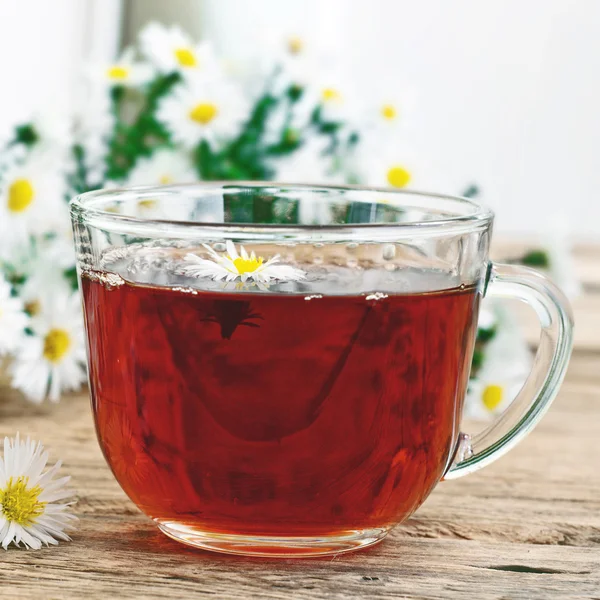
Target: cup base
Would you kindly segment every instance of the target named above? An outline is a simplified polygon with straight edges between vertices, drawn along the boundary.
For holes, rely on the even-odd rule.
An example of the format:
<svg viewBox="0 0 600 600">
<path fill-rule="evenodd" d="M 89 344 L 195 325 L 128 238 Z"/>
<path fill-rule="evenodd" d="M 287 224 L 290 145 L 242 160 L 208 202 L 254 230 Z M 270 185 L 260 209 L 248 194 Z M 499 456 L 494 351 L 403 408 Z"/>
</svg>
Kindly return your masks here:
<svg viewBox="0 0 600 600">
<path fill-rule="evenodd" d="M 157 521 L 158 528 L 167 536 L 177 541 L 198 548 L 221 553 L 250 556 L 277 557 L 304 557 L 334 555 L 366 548 L 383 540 L 388 533 L 388 529 L 378 528 L 359 530 L 353 530 L 339 535 L 307 537 L 296 537 L 260 536 L 225 534 L 207 531 L 172 521 L 164 522 Z"/>
</svg>

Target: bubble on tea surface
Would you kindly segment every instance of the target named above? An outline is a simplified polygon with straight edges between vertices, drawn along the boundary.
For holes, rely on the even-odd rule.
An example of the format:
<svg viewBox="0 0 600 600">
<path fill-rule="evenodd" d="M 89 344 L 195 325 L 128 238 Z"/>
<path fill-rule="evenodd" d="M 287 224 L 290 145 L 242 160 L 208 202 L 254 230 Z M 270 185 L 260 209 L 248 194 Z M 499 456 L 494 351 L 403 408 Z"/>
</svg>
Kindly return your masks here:
<svg viewBox="0 0 600 600">
<path fill-rule="evenodd" d="M 118 275 L 114 273 L 103 272 L 93 271 L 86 271 L 82 274 L 92 281 L 98 282 L 104 285 L 109 290 L 123 285 L 126 283 L 124 279 Z"/>
</svg>

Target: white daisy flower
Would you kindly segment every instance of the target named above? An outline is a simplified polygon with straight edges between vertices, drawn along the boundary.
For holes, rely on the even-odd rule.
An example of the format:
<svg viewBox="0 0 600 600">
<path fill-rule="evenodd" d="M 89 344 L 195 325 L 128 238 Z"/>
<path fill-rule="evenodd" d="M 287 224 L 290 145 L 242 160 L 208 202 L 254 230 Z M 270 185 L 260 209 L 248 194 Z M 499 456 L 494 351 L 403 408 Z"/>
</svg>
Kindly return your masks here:
<svg viewBox="0 0 600 600">
<path fill-rule="evenodd" d="M 149 158 L 140 158 L 124 182 L 120 183 L 110 181 L 106 183 L 105 188 L 145 186 L 155 186 L 195 182 L 199 179 L 190 160 L 189 154 L 179 150 L 167 149 L 157 149 Z M 190 215 L 191 203 L 177 200 L 170 202 L 169 198 L 153 198 L 150 194 L 149 198 L 137 198 L 122 202 L 118 212 L 129 216 L 153 219 L 187 220 Z"/>
<path fill-rule="evenodd" d="M 3 174 L 0 184 L 0 257 L 8 257 L 19 247 L 27 243 L 29 234 L 38 235 L 50 232 L 62 221 L 68 220 L 68 212 L 65 200 L 64 178 L 59 170 L 47 161 L 43 155 L 33 152 L 23 164 L 14 165 Z"/>
<path fill-rule="evenodd" d="M 28 323 L 28 316 L 24 311 L 21 299 L 12 295 L 12 287 L 0 274 L 0 356 L 3 356 L 15 350 L 18 346 L 24 334 L 24 330 Z"/>
<path fill-rule="evenodd" d="M 309 32 L 296 30 L 278 30 L 272 35 L 267 35 L 266 43 L 264 44 L 263 71 L 268 74 L 272 71 L 274 59 L 281 69 L 276 84 L 277 89 L 286 89 L 292 85 L 301 88 L 306 88 L 315 82 L 315 76 L 322 71 L 324 65 L 329 68 L 331 62 L 318 40 Z"/>
<path fill-rule="evenodd" d="M 271 163 L 276 172 L 275 180 L 280 182 L 322 183 L 342 183 L 342 178 L 333 173 L 334 168 L 332 157 L 325 154 L 329 139 L 313 136 L 302 144 L 300 148 L 291 154 L 281 157 Z"/>
<path fill-rule="evenodd" d="M 44 545 L 58 545 L 58 540 L 68 541 L 72 538 L 65 532 L 75 529 L 73 522 L 78 519 L 69 510 L 72 503 L 65 503 L 64 500 L 73 496 L 73 491 L 65 487 L 71 478 L 67 476 L 55 479 L 61 466 L 61 460 L 44 472 L 49 455 L 40 442 L 35 442 L 29 439 L 22 441 L 18 433 L 15 439 L 4 438 L 4 453 L 0 461 L 0 542 L 5 551 L 11 543 L 18 547 L 22 544 L 28 549 L 39 549 Z"/>
<path fill-rule="evenodd" d="M 69 225 L 65 228 L 55 230 L 55 236 L 45 241 L 40 252 L 44 255 L 49 262 L 63 270 L 74 268 L 76 264 L 73 233 L 72 227 Z"/>
<path fill-rule="evenodd" d="M 363 118 L 364 127 L 375 129 L 377 135 L 384 135 L 390 133 L 399 134 L 405 129 L 410 127 L 411 122 L 413 122 L 417 103 L 417 94 L 415 89 L 411 87 L 405 87 L 398 96 L 382 96 L 376 102 L 370 97 L 362 106 L 361 111 Z"/>
<path fill-rule="evenodd" d="M 171 94 L 167 96 L 160 102 L 157 112 L 157 117 L 164 125 L 176 141 L 188 148 L 194 148 L 203 138 L 210 142 L 234 136 L 240 129 L 243 122 L 248 116 L 242 92 L 229 81 L 215 79 L 193 78 L 185 85 L 180 86 Z"/>
<path fill-rule="evenodd" d="M 441 180 L 438 172 L 432 168 L 426 158 L 405 142 L 399 143 L 393 138 L 383 139 L 378 135 L 370 136 L 365 136 L 353 155 L 354 168 L 362 183 L 378 187 L 386 187 L 394 189 L 414 188 L 432 191 L 448 189 Z"/>
<path fill-rule="evenodd" d="M 93 81 L 88 90 L 86 101 L 82 103 L 77 116 L 76 142 L 84 149 L 84 164 L 87 171 L 89 184 L 96 185 L 103 180 L 106 167 L 105 159 L 109 149 L 109 140 L 112 138 L 115 124 L 115 117 L 113 113 L 109 94 L 105 86 Z"/>
<path fill-rule="evenodd" d="M 43 154 L 48 162 L 59 163 L 66 158 L 73 139 L 72 122 L 69 116 L 61 109 L 52 106 L 47 108 L 42 112 L 34 112 L 29 119 L 19 127 L 22 135 L 30 138 L 38 153 Z"/>
<path fill-rule="evenodd" d="M 307 90 L 307 100 L 310 99 L 315 104 L 321 105 L 321 117 L 323 121 L 346 122 L 355 111 L 353 109 L 356 105 L 356 99 L 353 93 L 347 84 L 338 73 L 334 73 L 324 74 L 320 76 L 312 87 Z"/>
<path fill-rule="evenodd" d="M 189 183 L 197 181 L 198 177 L 195 172 L 189 156 L 187 153 L 178 150 L 166 149 L 157 149 L 150 157 L 139 159 L 134 167 L 129 174 L 125 183 L 128 187 L 144 185 L 164 185 L 178 183 Z"/>
<path fill-rule="evenodd" d="M 227 254 L 218 254 L 209 245 L 204 244 L 212 259 L 204 259 L 194 254 L 187 254 L 184 258 L 187 264 L 180 268 L 179 272 L 184 275 L 200 278 L 206 277 L 216 281 L 233 281 L 239 278 L 243 282 L 250 280 L 262 284 L 269 284 L 272 280 L 279 281 L 299 281 L 305 277 L 305 273 L 299 269 L 290 266 L 277 264 L 280 257 L 275 256 L 265 262 L 263 257 L 257 257 L 253 251 L 249 255 L 241 245 L 239 255 L 234 244 L 229 239 L 226 243 Z"/>
<path fill-rule="evenodd" d="M 160 72 L 167 74 L 173 72 L 179 72 L 185 74 L 192 72 L 200 72 L 204 74 L 212 75 L 219 71 L 219 65 L 211 46 L 207 42 L 195 43 L 183 30 L 176 26 L 166 27 L 154 22 L 148 24 L 140 33 L 140 45 L 142 52 Z"/>
<path fill-rule="evenodd" d="M 55 293 L 39 315 L 31 319 L 30 326 L 34 335 L 27 336 L 18 350 L 14 362 L 11 367 L 13 387 L 21 390 L 32 402 L 41 403 L 47 396 L 52 401 L 58 401 L 62 391 L 77 390 L 86 379 L 85 363 L 86 357 L 85 351 L 80 299 L 78 293 L 68 294 Z"/>
<path fill-rule="evenodd" d="M 153 68 L 149 65 L 135 61 L 135 52 L 133 48 L 129 47 L 124 50 L 114 63 L 107 65 L 92 65 L 90 68 L 90 76 L 95 80 L 101 82 L 109 87 L 118 86 L 133 87 L 140 86 L 149 81 L 153 75 Z"/>
<path fill-rule="evenodd" d="M 19 295 L 28 314 L 33 317 L 48 313 L 52 308 L 52 303 L 55 296 L 65 297 L 72 293 L 71 285 L 64 275 L 64 270 L 69 267 L 63 267 L 57 257 L 61 249 L 51 244 L 47 250 L 43 250 L 27 264 L 27 277 L 25 282 L 19 290 Z M 72 247 L 70 254 L 74 255 Z M 66 257 L 61 257 L 61 259 L 66 261 Z"/>
<path fill-rule="evenodd" d="M 495 415 L 502 413 L 517 395 L 530 371 L 531 361 L 530 351 L 515 319 L 510 313 L 498 306 L 493 306 L 494 310 L 482 310 L 479 326 L 487 330 L 496 326 L 496 335 L 485 345 L 483 362 L 475 377 L 469 381 L 465 409 L 466 415 L 471 418 L 481 420 L 489 420 Z"/>
</svg>

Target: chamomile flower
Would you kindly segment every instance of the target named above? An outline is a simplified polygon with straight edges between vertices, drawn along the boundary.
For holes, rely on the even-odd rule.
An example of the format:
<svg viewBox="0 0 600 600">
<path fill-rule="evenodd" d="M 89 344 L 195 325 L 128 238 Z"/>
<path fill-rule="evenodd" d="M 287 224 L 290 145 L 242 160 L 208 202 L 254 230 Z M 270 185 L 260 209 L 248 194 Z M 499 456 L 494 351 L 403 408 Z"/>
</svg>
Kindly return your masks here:
<svg viewBox="0 0 600 600">
<path fill-rule="evenodd" d="M 210 45 L 206 42 L 196 43 L 181 29 L 176 26 L 166 27 L 154 22 L 148 24 L 142 31 L 140 35 L 140 43 L 142 52 L 160 72 L 166 74 L 174 72 L 179 72 L 185 75 L 191 72 L 198 72 L 208 75 L 213 75 L 219 71 L 219 65 Z"/>
<path fill-rule="evenodd" d="M 62 391 L 78 389 L 85 379 L 85 353 L 80 300 L 77 292 L 69 295 L 55 293 L 48 305 L 35 317 L 31 319 L 30 326 L 33 334 L 25 338 L 16 354 L 15 361 L 12 367 L 12 387 L 22 390 L 29 399 L 36 403 L 42 402 L 47 396 L 51 401 L 58 401 Z"/>
<path fill-rule="evenodd" d="M 180 151 L 168 149 L 157 149 L 150 157 L 139 159 L 127 178 L 126 185 L 129 187 L 143 185 L 164 185 L 178 183 L 190 183 L 198 180 L 188 154 Z"/>
<path fill-rule="evenodd" d="M 510 313 L 497 306 L 492 315 L 489 311 L 482 312 L 479 324 L 480 328 L 487 329 L 495 328 L 496 332 L 493 338 L 485 345 L 483 362 L 475 377 L 469 381 L 469 387 L 465 407 L 466 414 L 471 418 L 481 420 L 488 420 L 504 411 L 519 392 L 530 370 L 531 356 L 526 342 L 523 338 L 517 323 Z"/>
<path fill-rule="evenodd" d="M 37 152 L 44 155 L 46 160 L 55 164 L 64 161 L 73 140 L 72 122 L 66 113 L 57 107 L 51 106 L 42 111 L 34 112 L 26 122 L 17 127 L 17 137 L 33 146 Z"/>
<path fill-rule="evenodd" d="M 305 273 L 299 269 L 291 266 L 277 264 L 280 258 L 276 255 L 265 262 L 264 257 L 257 257 L 254 252 L 248 253 L 241 245 L 239 255 L 232 241 L 228 240 L 226 244 L 226 254 L 219 254 L 206 244 L 204 246 L 210 254 L 210 259 L 204 259 L 194 254 L 188 254 L 184 257 L 185 265 L 178 270 L 185 275 L 200 278 L 208 278 L 213 280 L 230 282 L 238 279 L 244 282 L 251 280 L 260 284 L 268 284 L 272 281 L 299 281 L 305 277 Z"/>
<path fill-rule="evenodd" d="M 130 87 L 134 87 L 139 86 L 149 81 L 153 75 L 153 70 L 151 66 L 147 64 L 141 63 L 135 61 L 135 53 L 133 48 L 126 48 L 113 64 L 105 65 L 93 65 L 90 69 L 90 74 L 92 78 L 102 82 L 109 87 L 119 86 Z"/>
<path fill-rule="evenodd" d="M 396 96 L 383 96 L 375 101 L 370 100 L 363 104 L 361 111 L 363 123 L 365 127 L 374 129 L 377 135 L 385 135 L 389 133 L 399 134 L 404 129 L 409 128 L 414 119 L 417 95 L 415 89 L 410 87 L 405 87 L 400 95 Z"/>
<path fill-rule="evenodd" d="M 15 249 L 27 243 L 29 234 L 38 235 L 51 232 L 56 225 L 68 218 L 66 204 L 64 200 L 64 182 L 61 172 L 35 152 L 24 163 L 14 165 L 4 173 L 0 185 L 0 257 L 8 257 Z"/>
<path fill-rule="evenodd" d="M 268 74 L 272 71 L 274 59 L 279 68 L 279 74 L 275 83 L 276 92 L 294 86 L 301 89 L 309 87 L 315 80 L 315 76 L 321 72 L 324 65 L 328 68 L 332 65 L 316 38 L 308 32 L 295 29 L 293 30 L 276 30 L 273 35 L 268 35 L 264 47 L 263 72 Z"/>
<path fill-rule="evenodd" d="M 54 236 L 45 240 L 40 251 L 50 263 L 57 266 L 63 271 L 74 268 L 76 263 L 74 245 L 73 231 L 71 226 L 67 222 L 66 227 L 56 228 Z"/>
<path fill-rule="evenodd" d="M 232 83 L 221 79 L 194 78 L 185 85 L 179 86 L 173 93 L 162 100 L 157 111 L 157 117 L 164 125 L 175 140 L 188 148 L 193 148 L 203 139 L 211 142 L 236 135 L 247 115 L 245 104 L 242 99 L 244 95 Z"/>
<path fill-rule="evenodd" d="M 394 189 L 415 188 L 433 191 L 443 188 L 438 172 L 433 170 L 424 156 L 417 152 L 415 148 L 405 142 L 399 143 L 392 138 L 385 139 L 376 135 L 370 137 L 366 136 L 354 154 L 353 158 L 355 169 L 362 181 L 369 185 Z"/>
<path fill-rule="evenodd" d="M 74 529 L 73 522 L 78 519 L 69 511 L 71 504 L 63 501 L 73 496 L 73 492 L 66 487 L 70 476 L 55 478 L 61 466 L 60 461 L 44 472 L 49 456 L 40 442 L 35 442 L 29 439 L 22 441 L 18 433 L 14 439 L 4 438 L 4 454 L 0 461 L 0 544 L 6 550 L 11 543 L 18 547 L 22 544 L 29 549 L 39 549 L 44 545 L 57 545 L 60 540 L 69 541 L 70 537 L 66 532 Z"/>
<path fill-rule="evenodd" d="M 28 317 L 24 310 L 23 304 L 21 299 L 12 295 L 12 287 L 0 274 L 0 357 L 12 352 L 19 344 L 24 334 L 24 330 L 28 323 Z"/>
<path fill-rule="evenodd" d="M 67 267 L 63 267 L 57 259 L 60 249 L 50 244 L 47 249 L 42 251 L 28 263 L 26 272 L 28 276 L 19 291 L 19 296 L 23 302 L 25 310 L 30 316 L 35 317 L 48 312 L 52 307 L 52 300 L 55 295 L 66 296 L 72 291 L 70 282 L 65 277 L 64 272 Z M 71 246 L 71 255 L 73 255 L 73 250 Z"/>
<path fill-rule="evenodd" d="M 338 75 L 330 75 L 327 77 L 321 77 L 315 87 L 316 99 L 321 108 L 321 116 L 324 121 L 332 121 L 337 122 L 347 120 L 352 113 L 352 93 L 349 88 Z"/>
<path fill-rule="evenodd" d="M 92 186 L 100 187 L 103 180 L 106 167 L 106 159 L 109 149 L 109 141 L 113 135 L 115 123 L 115 116 L 112 109 L 110 96 L 105 86 L 93 81 L 89 85 L 86 101 L 82 103 L 77 115 L 77 122 L 76 141 L 83 150 L 83 162 L 87 172 L 87 183 Z"/>
<path fill-rule="evenodd" d="M 332 157 L 326 151 L 329 140 L 314 136 L 304 142 L 298 150 L 292 154 L 280 158 L 272 162 L 276 172 L 275 179 L 280 182 L 335 183 L 342 183 L 341 179 L 333 173 L 334 167 Z"/>
</svg>

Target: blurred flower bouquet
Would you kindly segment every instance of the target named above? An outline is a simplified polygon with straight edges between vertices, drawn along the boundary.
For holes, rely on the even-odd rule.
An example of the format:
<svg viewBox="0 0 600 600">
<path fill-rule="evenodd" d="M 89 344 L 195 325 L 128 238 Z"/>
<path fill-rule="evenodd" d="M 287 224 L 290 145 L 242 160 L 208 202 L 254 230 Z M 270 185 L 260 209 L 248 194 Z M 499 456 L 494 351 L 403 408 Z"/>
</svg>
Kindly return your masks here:
<svg viewBox="0 0 600 600">
<path fill-rule="evenodd" d="M 389 99 L 360 104 L 332 69 L 308 51 L 304 40 L 294 35 L 283 40 L 279 50 L 251 75 L 229 68 L 214 55 L 209 44 L 192 42 L 181 30 L 150 23 L 140 34 L 138 49 L 129 48 L 111 65 L 90 65 L 87 75 L 87 97 L 82 110 L 68 119 L 42 114 L 15 128 L 0 154 L 0 356 L 12 356 L 9 367 L 12 384 L 33 401 L 58 400 L 62 392 L 77 389 L 85 379 L 85 352 L 67 203 L 74 194 L 103 187 L 209 180 L 272 180 L 315 183 L 362 183 L 379 186 L 432 188 L 425 165 L 408 146 L 406 104 Z M 159 217 L 152 202 L 143 202 L 134 208 L 138 216 Z M 480 356 L 496 330 L 489 327 L 477 349 Z M 269 217 L 277 221 L 276 211 Z"/>
</svg>

